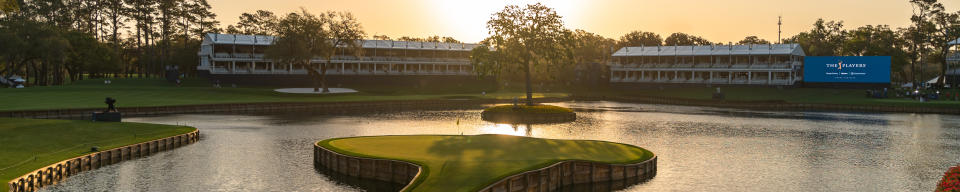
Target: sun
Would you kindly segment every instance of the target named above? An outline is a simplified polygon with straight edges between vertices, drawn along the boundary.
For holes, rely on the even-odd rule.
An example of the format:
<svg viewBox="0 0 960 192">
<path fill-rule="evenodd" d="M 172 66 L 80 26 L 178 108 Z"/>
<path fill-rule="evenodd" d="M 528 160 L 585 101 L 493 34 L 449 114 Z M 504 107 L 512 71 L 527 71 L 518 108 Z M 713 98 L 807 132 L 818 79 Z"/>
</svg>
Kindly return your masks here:
<svg viewBox="0 0 960 192">
<path fill-rule="evenodd" d="M 466 1 L 444 0 L 431 0 L 428 4 L 432 7 L 431 11 L 437 26 L 443 34 L 439 34 L 442 36 L 451 36 L 466 42 L 479 42 L 489 35 L 486 27 L 486 23 L 493 14 L 501 10 L 508 5 L 522 5 L 540 2 L 547 6 L 555 9 L 560 15 L 564 17 L 564 22 L 569 24 L 569 20 L 575 12 L 576 6 L 580 3 L 572 0 L 546 1 L 521 0 L 515 1 Z"/>
</svg>

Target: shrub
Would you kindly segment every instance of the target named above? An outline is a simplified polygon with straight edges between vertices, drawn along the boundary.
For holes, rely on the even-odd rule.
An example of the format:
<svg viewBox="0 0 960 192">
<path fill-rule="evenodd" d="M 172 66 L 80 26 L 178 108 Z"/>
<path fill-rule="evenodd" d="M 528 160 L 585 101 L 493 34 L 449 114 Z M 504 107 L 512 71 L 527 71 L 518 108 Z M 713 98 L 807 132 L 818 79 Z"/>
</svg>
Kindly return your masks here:
<svg viewBox="0 0 960 192">
<path fill-rule="evenodd" d="M 960 165 L 949 168 L 948 170 L 944 175 L 937 187 L 936 192 L 960 192 Z"/>
</svg>

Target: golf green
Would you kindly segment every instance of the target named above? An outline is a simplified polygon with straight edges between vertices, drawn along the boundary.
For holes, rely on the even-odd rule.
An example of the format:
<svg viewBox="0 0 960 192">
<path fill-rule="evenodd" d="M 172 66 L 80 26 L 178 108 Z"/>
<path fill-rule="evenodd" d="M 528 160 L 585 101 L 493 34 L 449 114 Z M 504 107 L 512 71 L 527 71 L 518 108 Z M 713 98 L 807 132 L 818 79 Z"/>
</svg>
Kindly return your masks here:
<svg viewBox="0 0 960 192">
<path fill-rule="evenodd" d="M 502 135 L 477 135 L 469 136 L 447 135 L 416 135 L 412 136 L 382 136 L 339 138 L 320 141 L 317 145 L 342 154 L 359 157 L 399 160 L 416 164 L 422 167 L 423 171 L 409 187 L 413 191 L 477 191 L 503 178 L 526 171 L 542 168 L 561 161 L 578 160 L 617 164 L 638 163 L 655 157 L 652 152 L 635 146 L 604 141 L 547 139 Z"/>
</svg>

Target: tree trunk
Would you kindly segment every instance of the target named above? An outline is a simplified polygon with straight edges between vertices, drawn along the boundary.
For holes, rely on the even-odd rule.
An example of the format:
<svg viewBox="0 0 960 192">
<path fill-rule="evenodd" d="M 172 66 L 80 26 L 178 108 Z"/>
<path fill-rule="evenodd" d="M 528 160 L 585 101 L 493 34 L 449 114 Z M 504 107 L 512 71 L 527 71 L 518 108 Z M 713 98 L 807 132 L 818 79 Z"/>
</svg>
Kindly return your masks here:
<svg viewBox="0 0 960 192">
<path fill-rule="evenodd" d="M 327 64 L 328 66 L 331 62 L 329 58 L 326 63 L 321 65 L 321 69 L 320 73 L 321 79 L 321 84 L 323 89 L 322 92 L 325 93 L 329 93 L 330 91 L 327 84 L 326 78 Z"/>
<path fill-rule="evenodd" d="M 530 106 L 534 105 L 532 99 L 532 94 L 531 77 L 530 64 L 528 60 L 526 63 L 525 61 L 525 74 L 526 98 L 526 103 L 529 107 Z"/>
</svg>

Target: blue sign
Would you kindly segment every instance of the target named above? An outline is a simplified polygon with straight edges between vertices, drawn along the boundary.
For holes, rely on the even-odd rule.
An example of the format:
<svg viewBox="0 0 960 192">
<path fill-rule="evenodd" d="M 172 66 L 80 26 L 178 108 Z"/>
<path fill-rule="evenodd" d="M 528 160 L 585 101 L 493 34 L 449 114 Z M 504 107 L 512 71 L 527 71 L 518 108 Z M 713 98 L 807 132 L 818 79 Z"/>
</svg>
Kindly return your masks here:
<svg viewBox="0 0 960 192">
<path fill-rule="evenodd" d="M 809 56 L 805 57 L 804 70 L 804 81 L 818 83 L 890 83 L 891 67 L 891 56 Z"/>
</svg>

